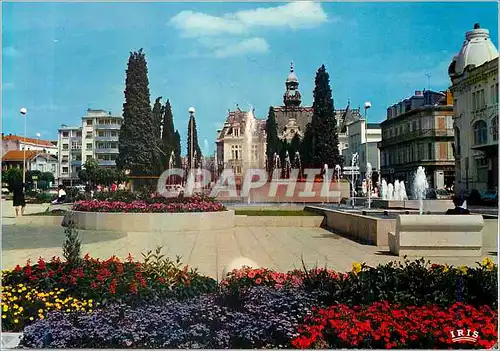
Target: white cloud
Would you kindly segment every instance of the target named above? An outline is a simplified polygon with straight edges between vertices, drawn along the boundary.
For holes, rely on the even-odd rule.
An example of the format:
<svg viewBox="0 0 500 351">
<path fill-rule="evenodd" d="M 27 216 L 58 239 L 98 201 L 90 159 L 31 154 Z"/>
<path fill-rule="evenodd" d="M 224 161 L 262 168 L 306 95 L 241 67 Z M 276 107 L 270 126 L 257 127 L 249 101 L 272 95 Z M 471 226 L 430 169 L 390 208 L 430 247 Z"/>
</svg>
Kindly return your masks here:
<svg viewBox="0 0 500 351">
<path fill-rule="evenodd" d="M 235 44 L 219 48 L 215 50 L 215 56 L 221 58 L 233 56 L 237 56 L 252 53 L 266 53 L 269 49 L 269 45 L 264 38 L 254 37 L 256 38 L 245 39 Z"/>
<path fill-rule="evenodd" d="M 248 33 L 253 29 L 257 28 L 280 27 L 296 29 L 314 27 L 327 21 L 327 16 L 320 3 L 316 2 L 297 1 L 280 6 L 241 11 L 226 14 L 220 17 L 192 11 L 183 11 L 174 16 L 170 21 L 172 25 L 182 32 L 182 35 L 189 37 L 198 37 L 219 35 L 226 34 L 239 35 Z"/>
<path fill-rule="evenodd" d="M 3 56 L 8 57 L 17 57 L 20 55 L 20 51 L 15 48 L 11 46 L 10 46 L 3 48 L 2 52 Z"/>
</svg>

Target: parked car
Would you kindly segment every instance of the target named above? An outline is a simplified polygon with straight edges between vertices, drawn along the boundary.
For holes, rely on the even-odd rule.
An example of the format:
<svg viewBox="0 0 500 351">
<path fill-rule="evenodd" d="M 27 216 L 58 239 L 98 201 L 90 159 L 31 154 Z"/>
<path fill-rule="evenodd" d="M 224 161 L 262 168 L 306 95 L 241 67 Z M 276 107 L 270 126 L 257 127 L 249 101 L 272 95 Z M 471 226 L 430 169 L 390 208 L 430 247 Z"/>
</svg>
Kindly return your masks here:
<svg viewBox="0 0 500 351">
<path fill-rule="evenodd" d="M 10 193 L 8 188 L 6 187 L 2 187 L 2 195 L 8 195 Z"/>
<path fill-rule="evenodd" d="M 443 188 L 441 188 L 436 190 L 436 199 L 441 200 L 447 200 L 452 198 L 453 196 L 453 194 L 449 192 L 445 189 Z"/>
<path fill-rule="evenodd" d="M 498 191 L 491 189 L 489 190 L 487 190 L 481 193 L 481 201 L 485 203 L 491 204 L 495 204 L 498 203 Z"/>
</svg>

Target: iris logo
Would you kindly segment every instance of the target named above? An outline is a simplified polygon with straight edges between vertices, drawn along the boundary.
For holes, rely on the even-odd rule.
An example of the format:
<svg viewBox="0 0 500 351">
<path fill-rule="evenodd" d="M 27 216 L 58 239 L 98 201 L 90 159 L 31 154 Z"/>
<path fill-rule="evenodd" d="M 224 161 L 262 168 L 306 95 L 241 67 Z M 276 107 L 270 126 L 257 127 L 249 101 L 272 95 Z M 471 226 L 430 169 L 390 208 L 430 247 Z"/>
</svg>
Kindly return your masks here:
<svg viewBox="0 0 500 351">
<path fill-rule="evenodd" d="M 475 330 L 465 329 L 458 329 L 450 332 L 453 344 L 454 343 L 463 343 L 468 342 L 473 343 L 477 342 L 477 340 L 479 336 L 479 332 Z"/>
</svg>

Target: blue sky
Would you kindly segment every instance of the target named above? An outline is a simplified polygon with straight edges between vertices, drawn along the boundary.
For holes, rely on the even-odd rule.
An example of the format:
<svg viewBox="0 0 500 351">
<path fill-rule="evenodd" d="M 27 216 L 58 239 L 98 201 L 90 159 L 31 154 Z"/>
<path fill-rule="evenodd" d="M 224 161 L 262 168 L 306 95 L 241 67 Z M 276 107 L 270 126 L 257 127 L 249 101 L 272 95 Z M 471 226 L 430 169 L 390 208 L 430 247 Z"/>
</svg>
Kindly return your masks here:
<svg viewBox="0 0 500 351">
<path fill-rule="evenodd" d="M 184 151 L 189 107 L 195 106 L 201 148 L 213 153 L 216 130 L 225 120 L 228 109 L 254 107 L 258 118 L 266 118 L 269 105 L 281 105 L 290 63 L 294 61 L 304 105 L 311 105 L 315 71 L 324 63 L 329 73 L 336 108 L 344 108 L 349 98 L 354 106 L 362 106 L 366 100 L 373 104 L 368 117 L 373 122 L 384 120 L 387 106 L 429 86 L 426 74 L 430 74 L 430 88 L 437 90 L 446 89 L 448 85 L 447 68 L 454 54 L 459 51 L 466 31 L 471 29 L 476 21 L 489 30 L 494 44 L 498 47 L 498 6 L 496 2 L 484 3 L 158 3 L 2 3 L 2 132 L 23 134 L 23 127 L 18 112 L 21 107 L 28 107 L 28 135 L 33 137 L 38 132 L 46 139 L 56 138 L 60 124 L 78 125 L 87 108 L 105 109 L 121 115 L 122 110 L 125 73 L 129 52 L 143 48 L 148 62 L 151 97 L 152 102 L 158 96 L 170 99 L 173 109 L 175 126 L 180 130 Z"/>
</svg>

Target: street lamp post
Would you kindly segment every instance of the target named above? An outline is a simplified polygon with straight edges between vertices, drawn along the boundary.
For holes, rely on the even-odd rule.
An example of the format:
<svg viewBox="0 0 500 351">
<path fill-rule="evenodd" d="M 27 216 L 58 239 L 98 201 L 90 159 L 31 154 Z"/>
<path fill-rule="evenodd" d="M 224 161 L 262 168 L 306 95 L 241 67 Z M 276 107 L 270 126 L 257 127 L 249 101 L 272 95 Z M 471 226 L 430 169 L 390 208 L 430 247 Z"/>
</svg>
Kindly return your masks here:
<svg viewBox="0 0 500 351">
<path fill-rule="evenodd" d="M 26 122 L 27 116 L 27 109 L 23 107 L 23 108 L 20 109 L 20 113 L 23 117 L 24 115 L 24 138 L 23 157 L 23 182 L 25 185 L 26 179 L 26 137 L 27 131 L 26 133 L 27 127 L 27 120 Z"/>
<path fill-rule="evenodd" d="M 193 143 L 194 145 L 194 120 L 195 110 L 194 106 L 189 108 L 190 120 L 190 156 L 189 154 L 190 160 L 190 165 L 189 163 L 190 170 L 193 166 L 194 156 Z M 193 120 L 190 119 L 193 118 Z"/>
<path fill-rule="evenodd" d="M 368 200 L 368 209 L 372 208 L 371 207 L 371 179 L 369 179 L 367 169 L 368 171 L 368 164 L 369 160 L 368 155 L 368 123 L 367 110 L 372 107 L 370 102 L 365 102 L 364 106 L 365 112 L 365 175 L 367 184 Z"/>
</svg>

